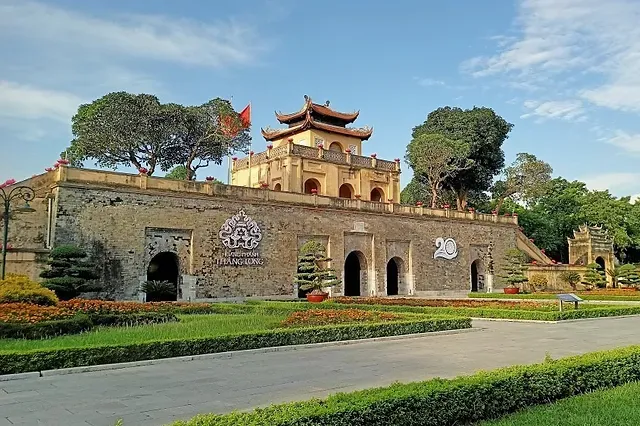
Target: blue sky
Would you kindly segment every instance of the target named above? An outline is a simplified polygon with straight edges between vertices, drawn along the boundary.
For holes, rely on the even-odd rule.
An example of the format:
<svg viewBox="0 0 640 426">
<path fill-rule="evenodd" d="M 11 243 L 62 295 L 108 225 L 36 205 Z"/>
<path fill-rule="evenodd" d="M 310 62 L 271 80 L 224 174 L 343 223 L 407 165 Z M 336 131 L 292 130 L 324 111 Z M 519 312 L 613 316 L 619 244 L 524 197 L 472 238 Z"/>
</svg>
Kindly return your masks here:
<svg viewBox="0 0 640 426">
<path fill-rule="evenodd" d="M 402 158 L 413 126 L 420 124 L 429 112 L 440 106 L 489 106 L 515 126 L 504 147 L 510 163 L 518 152 L 529 152 L 552 164 L 555 175 L 586 181 L 592 189 L 610 189 L 615 195 L 640 195 L 640 120 L 640 2 L 633 0 L 508 0 L 497 2 L 462 0 L 443 2 L 398 0 L 394 2 L 354 0 L 350 1 L 296 2 L 289 0 L 204 1 L 161 2 L 153 0 L 50 1 L 0 0 L 0 179 L 28 177 L 51 165 L 70 140 L 70 119 L 79 104 L 118 90 L 157 94 L 163 102 L 201 104 L 214 97 L 232 97 L 237 110 L 253 102 L 253 149 L 260 152 L 266 146 L 259 127 L 277 126 L 273 111 L 293 112 L 301 107 L 305 93 L 318 102 L 330 101 L 335 110 L 362 111 L 356 125 L 374 126 L 374 135 L 365 145 L 366 152 L 387 159 Z M 198 177 L 213 175 L 225 180 L 226 166 L 201 171 Z M 410 170 L 403 164 L 402 186 L 410 181 Z"/>
</svg>

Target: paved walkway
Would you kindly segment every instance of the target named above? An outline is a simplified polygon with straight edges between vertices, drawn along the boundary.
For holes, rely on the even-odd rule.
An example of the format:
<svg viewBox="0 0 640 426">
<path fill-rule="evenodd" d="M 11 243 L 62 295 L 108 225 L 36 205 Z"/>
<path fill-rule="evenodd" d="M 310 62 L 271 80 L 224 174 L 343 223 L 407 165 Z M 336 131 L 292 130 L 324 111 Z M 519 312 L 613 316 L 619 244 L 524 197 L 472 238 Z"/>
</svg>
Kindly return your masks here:
<svg viewBox="0 0 640 426">
<path fill-rule="evenodd" d="M 238 353 L 228 358 L 166 363 L 117 370 L 64 375 L 14 381 L 0 382 L 0 426 L 17 425 L 113 426 L 117 418 L 123 418 L 126 426 L 162 425 L 177 419 L 187 419 L 198 413 L 223 412 L 254 407 L 271 403 L 320 397 L 328 394 L 391 384 L 395 381 L 407 382 L 435 377 L 449 377 L 519 363 L 541 362 L 548 351 L 553 358 L 640 343 L 640 317 L 592 320 L 555 324 L 473 321 L 480 331 L 391 341 L 364 342 L 351 345 L 316 347 L 292 351 L 265 353 Z"/>
</svg>

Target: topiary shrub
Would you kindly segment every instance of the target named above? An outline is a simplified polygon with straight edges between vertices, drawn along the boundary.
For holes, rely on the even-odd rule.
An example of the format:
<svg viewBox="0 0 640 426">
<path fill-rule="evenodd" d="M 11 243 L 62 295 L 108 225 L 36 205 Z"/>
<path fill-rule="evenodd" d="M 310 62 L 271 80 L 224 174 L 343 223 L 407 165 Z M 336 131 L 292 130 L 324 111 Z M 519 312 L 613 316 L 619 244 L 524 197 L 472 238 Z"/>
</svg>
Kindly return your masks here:
<svg viewBox="0 0 640 426">
<path fill-rule="evenodd" d="M 545 275 L 541 274 L 534 274 L 529 280 L 529 284 L 532 291 L 538 291 L 543 290 L 547 287 L 548 283 L 547 277 Z"/>
<path fill-rule="evenodd" d="M 504 274 L 500 276 L 509 287 L 519 287 L 519 285 L 528 281 L 528 277 L 524 274 L 527 268 L 524 264 L 525 260 L 524 254 L 518 249 L 510 249 L 505 253 L 504 262 L 505 263 L 504 270 Z"/>
<path fill-rule="evenodd" d="M 0 304 L 5 303 L 26 303 L 51 306 L 59 303 L 55 293 L 49 289 L 45 288 L 40 284 L 30 279 L 24 275 L 7 274 L 6 279 L 0 282 Z"/>
<path fill-rule="evenodd" d="M 633 264 L 626 264 L 619 267 L 618 283 L 626 287 L 636 287 L 640 286 L 640 274 L 638 270 L 638 266 Z"/>
<path fill-rule="evenodd" d="M 63 245 L 53 249 L 47 262 L 50 269 L 42 272 L 40 276 L 45 279 L 43 285 L 55 292 L 59 299 L 64 300 L 70 300 L 86 292 L 98 291 L 102 288 L 98 285 L 87 282 L 98 278 L 95 265 L 90 263 L 85 260 L 87 256 L 86 252 L 77 246 L 69 245 Z"/>
<path fill-rule="evenodd" d="M 297 273 L 295 283 L 298 284 L 298 288 L 304 292 L 311 291 L 312 294 L 322 293 L 322 289 L 326 287 L 331 287 L 341 283 L 335 274 L 334 270 L 327 267 L 327 263 L 332 260 L 326 256 L 324 245 L 316 241 L 311 240 L 305 243 L 300 249 L 298 261 Z"/>
<path fill-rule="evenodd" d="M 583 278 L 583 284 L 591 288 L 602 288 L 606 287 L 606 279 L 605 274 L 601 266 L 596 263 L 592 263 L 587 266 L 587 270 Z"/>
</svg>

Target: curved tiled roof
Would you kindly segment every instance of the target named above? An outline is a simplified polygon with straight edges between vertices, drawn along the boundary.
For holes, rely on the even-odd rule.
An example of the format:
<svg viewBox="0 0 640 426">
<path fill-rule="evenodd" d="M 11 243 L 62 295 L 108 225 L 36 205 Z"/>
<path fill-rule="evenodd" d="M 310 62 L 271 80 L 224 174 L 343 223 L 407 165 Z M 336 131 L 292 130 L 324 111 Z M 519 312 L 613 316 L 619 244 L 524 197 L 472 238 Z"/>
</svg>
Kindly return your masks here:
<svg viewBox="0 0 640 426">
<path fill-rule="evenodd" d="M 314 129 L 323 130 L 331 133 L 349 136 L 356 137 L 362 140 L 366 140 L 370 138 L 373 132 L 373 128 L 350 128 L 328 124 L 313 119 L 311 115 L 311 111 L 307 110 L 304 117 L 304 121 L 289 128 L 277 130 L 271 129 L 261 129 L 261 132 L 264 138 L 268 141 L 273 141 L 310 129 Z"/>
<path fill-rule="evenodd" d="M 313 103 L 310 97 L 305 97 L 305 103 L 302 108 L 302 109 L 297 112 L 289 114 L 284 114 L 279 112 L 275 112 L 277 120 L 282 124 L 290 124 L 302 120 L 307 113 L 312 113 L 320 116 L 329 117 L 333 119 L 344 123 L 344 125 L 352 123 L 356 120 L 359 115 L 359 111 L 351 113 L 344 113 L 335 111 L 327 106 Z"/>
</svg>

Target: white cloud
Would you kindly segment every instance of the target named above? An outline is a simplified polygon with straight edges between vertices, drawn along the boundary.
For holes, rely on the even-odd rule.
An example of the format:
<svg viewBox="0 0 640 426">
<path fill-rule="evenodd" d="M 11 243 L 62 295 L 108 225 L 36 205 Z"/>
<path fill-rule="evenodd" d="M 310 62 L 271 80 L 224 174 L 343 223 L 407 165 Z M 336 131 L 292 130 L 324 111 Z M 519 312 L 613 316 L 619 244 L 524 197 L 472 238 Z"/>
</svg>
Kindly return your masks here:
<svg viewBox="0 0 640 426">
<path fill-rule="evenodd" d="M 424 86 L 444 86 L 445 82 L 444 81 L 428 78 L 421 78 L 423 79 L 416 78 L 416 81 L 417 79 L 419 85 Z"/>
<path fill-rule="evenodd" d="M 140 59 L 147 59 L 199 66 L 216 67 L 239 64 L 244 65 L 254 63 L 265 47 L 264 43 L 252 28 L 233 21 L 207 24 L 174 17 L 148 16 L 124 16 L 117 19 L 99 18 L 39 3 L 23 1 L 0 0 L 0 34 L 7 35 L 46 44 L 57 50 L 70 49 L 75 52 L 82 52 L 94 56 L 103 54 L 125 56 Z"/>
<path fill-rule="evenodd" d="M 42 89 L 27 85 L 23 85 L 6 81 L 0 81 L 0 117 L 20 119 L 50 119 L 69 123 L 72 116 L 76 110 L 82 99 L 71 93 Z"/>
<path fill-rule="evenodd" d="M 604 138 L 605 142 L 621 148 L 626 151 L 635 154 L 640 154 L 640 134 L 630 134 L 621 130 L 617 130 L 615 133 L 615 136 L 608 138 Z"/>
<path fill-rule="evenodd" d="M 640 112 L 640 29 L 640 3 L 636 0 L 522 0 L 517 21 L 519 32 L 515 38 L 499 38 L 498 51 L 494 56 L 472 58 L 462 64 L 462 69 L 478 77 L 506 73 L 519 82 L 535 80 L 542 77 L 555 76 L 555 81 L 567 83 L 563 77 L 570 76 L 596 74 L 601 76 L 596 83 L 587 82 L 577 94 L 587 101 L 600 106 L 617 110 Z"/>
<path fill-rule="evenodd" d="M 592 190 L 608 190 L 613 193 L 628 193 L 629 190 L 637 190 L 637 183 L 640 179 L 640 173 L 618 172 L 607 173 L 590 176 L 580 179 L 581 181 L 585 182 L 588 188 Z"/>
<path fill-rule="evenodd" d="M 561 119 L 569 121 L 581 121 L 585 119 L 585 111 L 581 101 L 577 100 L 539 102 L 531 100 L 524 101 L 524 107 L 530 111 L 520 117 L 522 118 L 538 117 L 544 119 Z"/>
</svg>

